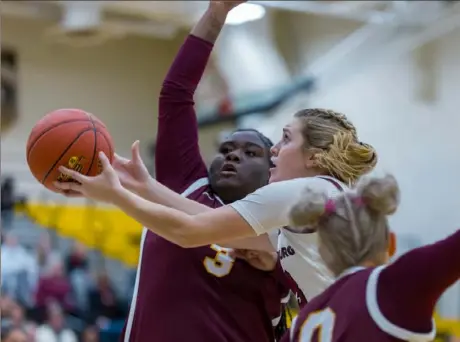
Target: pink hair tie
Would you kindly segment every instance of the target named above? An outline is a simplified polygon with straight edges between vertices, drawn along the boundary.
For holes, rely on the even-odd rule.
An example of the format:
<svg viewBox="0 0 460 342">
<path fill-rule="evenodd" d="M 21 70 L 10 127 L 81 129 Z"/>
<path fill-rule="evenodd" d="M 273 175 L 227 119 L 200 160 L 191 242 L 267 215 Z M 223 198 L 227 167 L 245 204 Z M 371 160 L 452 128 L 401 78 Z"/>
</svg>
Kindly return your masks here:
<svg viewBox="0 0 460 342">
<path fill-rule="evenodd" d="M 328 199 L 325 204 L 325 210 L 326 214 L 330 214 L 335 213 L 336 209 L 335 201 L 332 199 Z"/>
</svg>

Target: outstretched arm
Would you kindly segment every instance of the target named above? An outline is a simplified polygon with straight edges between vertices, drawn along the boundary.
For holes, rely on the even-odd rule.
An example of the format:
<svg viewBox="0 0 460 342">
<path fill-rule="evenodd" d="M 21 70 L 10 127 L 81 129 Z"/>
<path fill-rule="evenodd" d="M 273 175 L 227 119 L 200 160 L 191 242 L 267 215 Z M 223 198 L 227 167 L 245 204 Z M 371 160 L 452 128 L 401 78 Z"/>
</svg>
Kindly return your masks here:
<svg viewBox="0 0 460 342">
<path fill-rule="evenodd" d="M 273 183 L 266 186 L 249 195 L 245 198 L 223 207 L 211 210 L 195 215 L 189 215 L 183 212 L 147 201 L 125 189 L 119 188 L 111 198 L 112 202 L 130 216 L 137 220 L 146 227 L 164 238 L 184 247 L 193 247 L 215 243 L 222 243 L 261 235 L 278 228 L 289 224 L 288 211 L 289 207 L 298 199 L 294 195 L 299 188 L 308 184 L 309 179 L 296 179 L 288 181 Z"/>
<path fill-rule="evenodd" d="M 415 249 L 405 254 L 381 271 L 377 283 L 377 303 L 382 315 L 393 324 L 415 332 L 426 332 L 432 330 L 432 316 L 437 302 L 445 290 L 456 282 L 460 277 L 460 229 L 454 234 L 443 240 L 433 244 Z"/>
<path fill-rule="evenodd" d="M 150 230 L 166 239 L 183 247 L 196 247 L 215 243 L 219 244 L 225 241 L 256 236 L 255 232 L 231 207 L 226 206 L 195 215 L 190 215 L 183 212 L 154 203 L 148 201 L 125 189 L 121 189 L 112 202 L 121 209 L 128 215 L 134 218 L 144 226 Z"/>
<path fill-rule="evenodd" d="M 152 178 L 142 193 L 137 193 L 143 198 L 148 201 L 166 206 L 166 207 L 175 209 L 190 215 L 196 215 L 212 211 L 216 210 L 215 209 L 189 199 L 171 190 L 154 179 Z M 241 249 L 250 249 L 270 252 L 274 252 L 275 248 L 267 235 L 263 233 L 263 235 L 256 237 L 226 242 L 221 244 L 222 247 Z"/>
</svg>

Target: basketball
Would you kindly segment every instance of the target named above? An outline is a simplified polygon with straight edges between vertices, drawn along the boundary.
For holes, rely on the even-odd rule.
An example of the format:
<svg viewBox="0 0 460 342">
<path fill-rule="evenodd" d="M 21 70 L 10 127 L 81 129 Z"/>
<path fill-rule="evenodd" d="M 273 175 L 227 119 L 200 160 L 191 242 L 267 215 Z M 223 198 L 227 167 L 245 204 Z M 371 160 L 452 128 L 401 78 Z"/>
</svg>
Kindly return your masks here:
<svg viewBox="0 0 460 342">
<path fill-rule="evenodd" d="M 34 125 L 27 142 L 27 163 L 34 177 L 48 189 L 56 191 L 53 182 L 58 181 L 72 181 L 68 177 L 60 173 L 58 167 L 64 166 L 89 176 L 95 176 L 102 171 L 98 156 L 98 152 L 104 152 L 111 162 L 114 151 L 113 141 L 105 125 L 93 115 L 80 109 L 60 109 L 47 114 Z"/>
</svg>

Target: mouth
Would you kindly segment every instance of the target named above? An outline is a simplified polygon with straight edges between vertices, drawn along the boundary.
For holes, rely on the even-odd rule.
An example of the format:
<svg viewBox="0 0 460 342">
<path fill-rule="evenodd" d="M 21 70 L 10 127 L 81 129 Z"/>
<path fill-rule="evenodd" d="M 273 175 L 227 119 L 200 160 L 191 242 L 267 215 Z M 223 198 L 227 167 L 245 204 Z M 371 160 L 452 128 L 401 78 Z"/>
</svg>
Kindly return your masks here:
<svg viewBox="0 0 460 342">
<path fill-rule="evenodd" d="M 276 158 L 271 158 L 272 167 L 271 167 L 269 171 L 272 172 L 276 169 L 277 165 L 276 166 L 277 162 Z"/>
<path fill-rule="evenodd" d="M 237 170 L 236 168 L 233 164 L 227 163 L 223 165 L 220 173 L 224 176 L 232 176 L 237 174 Z"/>
</svg>

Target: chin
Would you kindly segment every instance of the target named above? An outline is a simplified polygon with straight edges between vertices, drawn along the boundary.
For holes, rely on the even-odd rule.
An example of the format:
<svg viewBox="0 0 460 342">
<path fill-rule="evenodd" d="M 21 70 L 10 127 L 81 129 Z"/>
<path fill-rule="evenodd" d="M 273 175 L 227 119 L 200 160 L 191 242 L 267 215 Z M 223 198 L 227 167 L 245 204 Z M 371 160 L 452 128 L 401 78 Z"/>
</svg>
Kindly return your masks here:
<svg viewBox="0 0 460 342">
<path fill-rule="evenodd" d="M 231 177 L 227 178 L 220 178 L 215 180 L 215 186 L 222 188 L 238 188 L 242 186 L 242 184 L 240 180 L 236 177 Z"/>
</svg>

